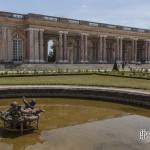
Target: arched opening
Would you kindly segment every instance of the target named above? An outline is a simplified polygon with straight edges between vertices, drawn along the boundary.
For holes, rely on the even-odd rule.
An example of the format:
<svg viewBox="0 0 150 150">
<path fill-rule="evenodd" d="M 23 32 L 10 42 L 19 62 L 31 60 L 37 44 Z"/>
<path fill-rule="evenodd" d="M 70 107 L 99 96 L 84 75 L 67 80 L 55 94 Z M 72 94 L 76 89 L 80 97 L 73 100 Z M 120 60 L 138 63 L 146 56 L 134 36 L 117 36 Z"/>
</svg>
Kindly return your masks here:
<svg viewBox="0 0 150 150">
<path fill-rule="evenodd" d="M 47 48 L 48 58 L 48 63 L 54 63 L 56 60 L 56 49 L 55 45 L 54 40 L 49 40 L 47 44 Z"/>
<path fill-rule="evenodd" d="M 23 41 L 21 37 L 20 38 L 19 34 L 15 34 L 13 37 L 13 61 L 18 62 L 22 62 L 23 56 Z"/>
</svg>

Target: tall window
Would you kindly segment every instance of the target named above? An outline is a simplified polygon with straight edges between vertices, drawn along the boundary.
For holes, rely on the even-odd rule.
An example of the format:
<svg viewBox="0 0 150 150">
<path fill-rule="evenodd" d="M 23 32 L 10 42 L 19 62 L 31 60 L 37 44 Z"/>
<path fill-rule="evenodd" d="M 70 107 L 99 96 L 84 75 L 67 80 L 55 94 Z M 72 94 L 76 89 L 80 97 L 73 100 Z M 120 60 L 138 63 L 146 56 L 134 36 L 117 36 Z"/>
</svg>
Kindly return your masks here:
<svg viewBox="0 0 150 150">
<path fill-rule="evenodd" d="M 23 46 L 23 40 L 20 38 L 18 34 L 16 34 L 13 38 L 13 60 L 16 61 L 22 61 Z"/>
</svg>

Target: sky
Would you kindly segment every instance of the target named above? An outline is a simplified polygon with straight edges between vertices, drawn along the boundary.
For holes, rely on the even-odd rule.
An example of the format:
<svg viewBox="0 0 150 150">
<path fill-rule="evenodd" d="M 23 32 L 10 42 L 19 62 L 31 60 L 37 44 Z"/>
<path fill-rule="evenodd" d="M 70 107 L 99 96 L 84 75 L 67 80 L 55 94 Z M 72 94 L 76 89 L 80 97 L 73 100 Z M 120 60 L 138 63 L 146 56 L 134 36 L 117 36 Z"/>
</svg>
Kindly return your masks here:
<svg viewBox="0 0 150 150">
<path fill-rule="evenodd" d="M 5 11 L 19 13 L 27 14 L 28 13 L 34 13 L 47 15 L 51 16 L 64 17 L 82 20 L 104 23 L 119 25 L 123 25 L 127 26 L 143 28 L 150 29 L 150 0 L 0 0 L 0 11 Z"/>
</svg>

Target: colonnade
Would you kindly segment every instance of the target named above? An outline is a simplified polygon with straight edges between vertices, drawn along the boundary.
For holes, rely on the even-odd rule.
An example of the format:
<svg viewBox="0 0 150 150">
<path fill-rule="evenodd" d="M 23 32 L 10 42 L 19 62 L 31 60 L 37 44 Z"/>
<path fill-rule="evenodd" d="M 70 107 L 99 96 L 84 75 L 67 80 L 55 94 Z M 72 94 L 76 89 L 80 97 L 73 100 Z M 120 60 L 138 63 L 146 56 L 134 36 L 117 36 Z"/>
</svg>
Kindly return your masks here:
<svg viewBox="0 0 150 150">
<path fill-rule="evenodd" d="M 120 35 L 116 36 L 104 34 L 95 35 L 91 35 L 88 33 L 71 33 L 67 31 L 53 31 L 57 42 L 56 51 L 56 63 L 65 64 L 75 63 L 88 64 L 93 63 L 100 64 L 113 63 L 116 61 L 120 63 L 124 62 L 134 64 L 140 61 L 143 63 L 150 63 L 150 39 L 141 39 L 138 37 L 124 37 Z M 23 30 L 25 32 L 22 37 L 21 32 L 13 31 L 8 28 L 4 27 L 0 29 L 0 44 L 1 42 L 0 49 L 0 62 L 14 62 L 14 51 L 17 52 L 22 48 L 21 53 L 22 51 L 22 60 L 19 58 L 23 63 L 47 63 L 46 55 L 47 51 L 44 47 L 45 42 L 44 39 L 45 35 L 50 33 L 51 31 L 45 30 L 40 28 L 30 28 Z M 14 39 L 15 32 L 20 35 L 18 40 L 22 39 L 23 46 L 18 45 L 14 45 Z M 94 41 L 94 49 L 89 49 L 89 45 L 90 41 L 93 45 L 92 41 Z M 94 52 L 94 58 L 89 54 Z M 70 44 L 68 44 L 70 40 L 75 41 Z M 142 41 L 142 45 L 139 46 L 140 41 Z M 15 43 L 15 44 L 19 44 L 19 42 Z M 70 59 L 74 59 L 73 61 Z"/>
<path fill-rule="evenodd" d="M 127 63 L 129 63 L 133 64 L 138 63 L 138 62 L 137 58 L 140 59 L 144 60 L 145 63 L 149 63 L 150 61 L 150 40 L 145 40 L 136 38 L 132 37 L 126 38 L 119 36 L 118 37 L 114 36 L 109 37 L 111 36 L 103 35 L 103 34 L 96 37 L 97 48 L 96 46 L 97 55 L 97 59 L 93 62 L 98 63 L 112 63 L 116 60 L 118 63 L 122 63 L 123 61 L 127 61 Z M 89 34 L 85 33 L 80 33 L 79 35 L 78 33 L 79 45 L 79 58 L 77 63 L 90 63 L 89 59 L 88 58 L 90 52 L 88 49 L 88 43 L 90 36 Z M 67 48 L 68 38 L 69 33 L 67 32 L 61 32 L 63 31 L 59 32 L 59 50 L 58 48 L 59 54 L 59 58 L 58 63 L 69 63 L 69 55 L 70 51 Z M 140 51 L 142 51 L 139 53 L 144 53 L 144 56 L 138 56 L 142 58 L 139 58 L 138 58 L 137 53 L 138 53 L 138 42 L 141 40 L 142 40 L 144 44 L 143 46 L 144 48 L 139 50 Z M 131 49 L 129 49 L 123 46 L 123 45 L 126 40 L 131 42 Z M 109 62 L 108 56 L 108 52 L 109 54 L 112 48 L 112 51 L 113 49 L 112 56 L 109 57 L 112 57 L 114 61 L 113 62 Z M 114 41 L 113 45 L 109 48 L 108 45 L 110 38 L 112 39 L 113 37 Z M 125 53 L 126 50 L 127 52 L 127 57 L 125 60 L 123 53 Z"/>
</svg>

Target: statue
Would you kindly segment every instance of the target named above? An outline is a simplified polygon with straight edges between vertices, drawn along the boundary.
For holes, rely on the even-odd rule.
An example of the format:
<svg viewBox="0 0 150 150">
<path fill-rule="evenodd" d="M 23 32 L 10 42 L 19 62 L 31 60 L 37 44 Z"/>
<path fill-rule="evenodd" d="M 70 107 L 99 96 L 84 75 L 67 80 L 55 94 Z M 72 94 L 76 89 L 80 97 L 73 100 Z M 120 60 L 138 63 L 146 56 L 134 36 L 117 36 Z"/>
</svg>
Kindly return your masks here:
<svg viewBox="0 0 150 150">
<path fill-rule="evenodd" d="M 14 102 L 10 105 L 9 109 L 3 112 L 0 112 L 0 118 L 4 123 L 4 129 L 11 131 L 20 131 L 22 135 L 24 131 L 32 130 L 37 129 L 38 129 L 39 123 L 40 112 L 41 113 L 45 111 L 43 110 L 35 110 L 36 102 L 34 99 L 29 101 L 24 97 L 23 96 L 23 101 L 24 105 L 20 105 L 16 102 Z"/>
</svg>

